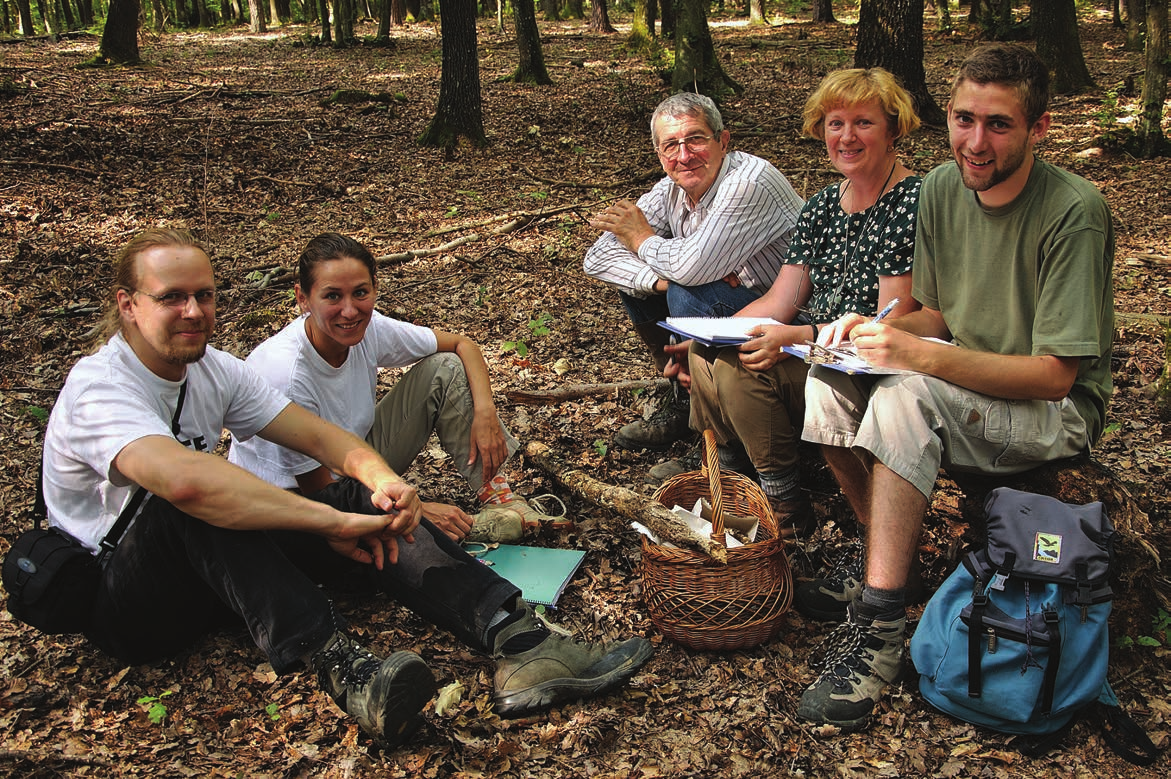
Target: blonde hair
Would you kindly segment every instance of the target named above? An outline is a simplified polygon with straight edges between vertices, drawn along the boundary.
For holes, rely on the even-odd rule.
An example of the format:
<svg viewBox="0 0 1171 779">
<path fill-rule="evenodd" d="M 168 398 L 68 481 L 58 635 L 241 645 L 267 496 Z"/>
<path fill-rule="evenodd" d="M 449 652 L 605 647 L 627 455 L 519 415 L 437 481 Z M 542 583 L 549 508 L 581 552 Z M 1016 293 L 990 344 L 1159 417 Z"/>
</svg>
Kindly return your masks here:
<svg viewBox="0 0 1171 779">
<path fill-rule="evenodd" d="M 837 70 L 828 74 L 807 101 L 804 110 L 803 132 L 808 136 L 824 140 L 824 121 L 827 114 L 836 108 L 878 101 L 887 118 L 888 124 L 894 135 L 895 142 L 908 135 L 920 126 L 921 122 L 915 111 L 912 98 L 898 83 L 896 78 L 882 67 Z"/>
<path fill-rule="evenodd" d="M 97 342 L 100 346 L 123 328 L 116 292 L 120 290 L 131 292 L 136 291 L 139 278 L 137 260 L 139 255 L 148 250 L 159 247 L 193 247 L 206 252 L 203 246 L 187 230 L 167 228 L 150 228 L 136 235 L 122 248 L 114 258 L 115 272 L 115 280 L 108 299 L 102 322 L 97 332 Z"/>
</svg>

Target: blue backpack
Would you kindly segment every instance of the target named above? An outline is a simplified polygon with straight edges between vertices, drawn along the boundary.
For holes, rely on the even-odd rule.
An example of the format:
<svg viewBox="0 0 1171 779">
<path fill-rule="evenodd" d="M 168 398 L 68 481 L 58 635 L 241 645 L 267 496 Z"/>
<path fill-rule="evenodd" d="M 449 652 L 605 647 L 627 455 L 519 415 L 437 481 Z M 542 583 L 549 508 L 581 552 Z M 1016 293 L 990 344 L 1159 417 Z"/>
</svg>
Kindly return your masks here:
<svg viewBox="0 0 1171 779">
<path fill-rule="evenodd" d="M 1115 531 L 1099 502 L 1077 507 L 1049 497 L 1000 487 L 989 494 L 985 503 L 988 538 L 986 548 L 966 554 L 961 564 L 929 601 L 910 643 L 911 657 L 920 675 L 920 693 L 934 707 L 959 719 L 1006 733 L 1042 735 L 1060 731 L 1083 708 L 1097 700 L 1117 707 L 1117 701 L 1107 681 L 1109 645 L 1108 624 L 1113 595 L 1108 582 Z"/>
</svg>

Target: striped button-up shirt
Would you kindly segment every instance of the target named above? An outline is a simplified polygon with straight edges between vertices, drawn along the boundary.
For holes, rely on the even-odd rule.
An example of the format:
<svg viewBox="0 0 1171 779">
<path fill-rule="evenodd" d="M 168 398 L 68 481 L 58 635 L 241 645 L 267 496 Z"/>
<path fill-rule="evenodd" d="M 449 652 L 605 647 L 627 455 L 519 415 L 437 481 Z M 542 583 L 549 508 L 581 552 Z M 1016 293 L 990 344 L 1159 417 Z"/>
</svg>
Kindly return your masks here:
<svg viewBox="0 0 1171 779">
<path fill-rule="evenodd" d="M 772 164 L 759 157 L 735 151 L 726 155 L 716 180 L 695 206 L 690 208 L 685 191 L 666 176 L 637 202 L 656 235 L 645 240 L 636 254 L 625 248 L 614 234 L 605 231 L 586 254 L 584 267 L 587 274 L 641 299 L 653 293 L 654 283 L 661 278 L 685 286 L 698 286 L 735 274 L 743 285 L 763 293 L 777 276 L 803 202 L 782 174 Z"/>
</svg>

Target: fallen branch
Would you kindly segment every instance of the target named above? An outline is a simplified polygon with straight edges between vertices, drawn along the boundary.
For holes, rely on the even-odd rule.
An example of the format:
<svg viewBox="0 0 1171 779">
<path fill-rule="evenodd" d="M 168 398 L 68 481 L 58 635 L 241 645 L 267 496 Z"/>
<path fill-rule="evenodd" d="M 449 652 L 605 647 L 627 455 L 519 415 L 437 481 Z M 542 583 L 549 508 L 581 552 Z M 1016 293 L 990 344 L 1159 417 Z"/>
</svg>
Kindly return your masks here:
<svg viewBox="0 0 1171 779">
<path fill-rule="evenodd" d="M 15 166 L 25 166 L 43 168 L 53 170 L 61 170 L 73 172 L 96 178 L 100 176 L 100 173 L 82 168 L 62 164 L 48 163 L 29 160 L 9 160 L 0 160 L 0 164 Z"/>
<path fill-rule="evenodd" d="M 647 388 L 664 389 L 669 386 L 669 379 L 656 379 L 632 380 L 618 382 L 567 385 L 551 390 L 515 390 L 506 392 L 505 396 L 510 402 L 529 405 L 553 404 L 595 395 L 609 394 L 614 392 Z"/>
<path fill-rule="evenodd" d="M 530 442 L 525 449 L 526 458 L 574 494 L 592 503 L 615 511 L 627 518 L 641 523 L 648 528 L 661 540 L 701 551 L 717 562 L 727 563 L 727 549 L 709 538 L 695 534 L 667 508 L 652 499 L 625 488 L 600 481 L 580 470 L 571 468 L 557 457 L 547 445 L 539 442 Z"/>
</svg>

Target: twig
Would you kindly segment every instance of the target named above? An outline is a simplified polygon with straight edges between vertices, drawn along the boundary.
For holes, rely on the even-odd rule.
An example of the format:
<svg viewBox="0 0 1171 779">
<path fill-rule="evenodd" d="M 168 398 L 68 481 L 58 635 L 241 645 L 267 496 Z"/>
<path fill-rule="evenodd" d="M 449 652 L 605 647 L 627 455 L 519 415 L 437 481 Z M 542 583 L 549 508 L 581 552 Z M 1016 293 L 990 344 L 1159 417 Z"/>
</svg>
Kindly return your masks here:
<svg viewBox="0 0 1171 779">
<path fill-rule="evenodd" d="M 662 389 L 669 386 L 669 380 L 661 379 L 632 380 L 617 382 L 568 385 L 551 390 L 515 390 L 504 393 L 508 401 L 528 405 L 553 404 L 595 395 L 609 394 L 617 391 L 649 388 Z"/>
<path fill-rule="evenodd" d="M 0 759 L 13 760 L 23 760 L 31 762 L 51 761 L 82 765 L 89 765 L 111 767 L 115 764 L 113 761 L 93 755 L 79 754 L 66 754 L 62 752 L 23 750 L 13 749 L 0 749 Z"/>
<path fill-rule="evenodd" d="M 0 164 L 15 166 L 27 166 L 58 170 L 62 170 L 79 173 L 96 178 L 102 174 L 89 170 L 67 165 L 60 164 L 39 162 L 30 160 L 0 160 Z"/>
</svg>

